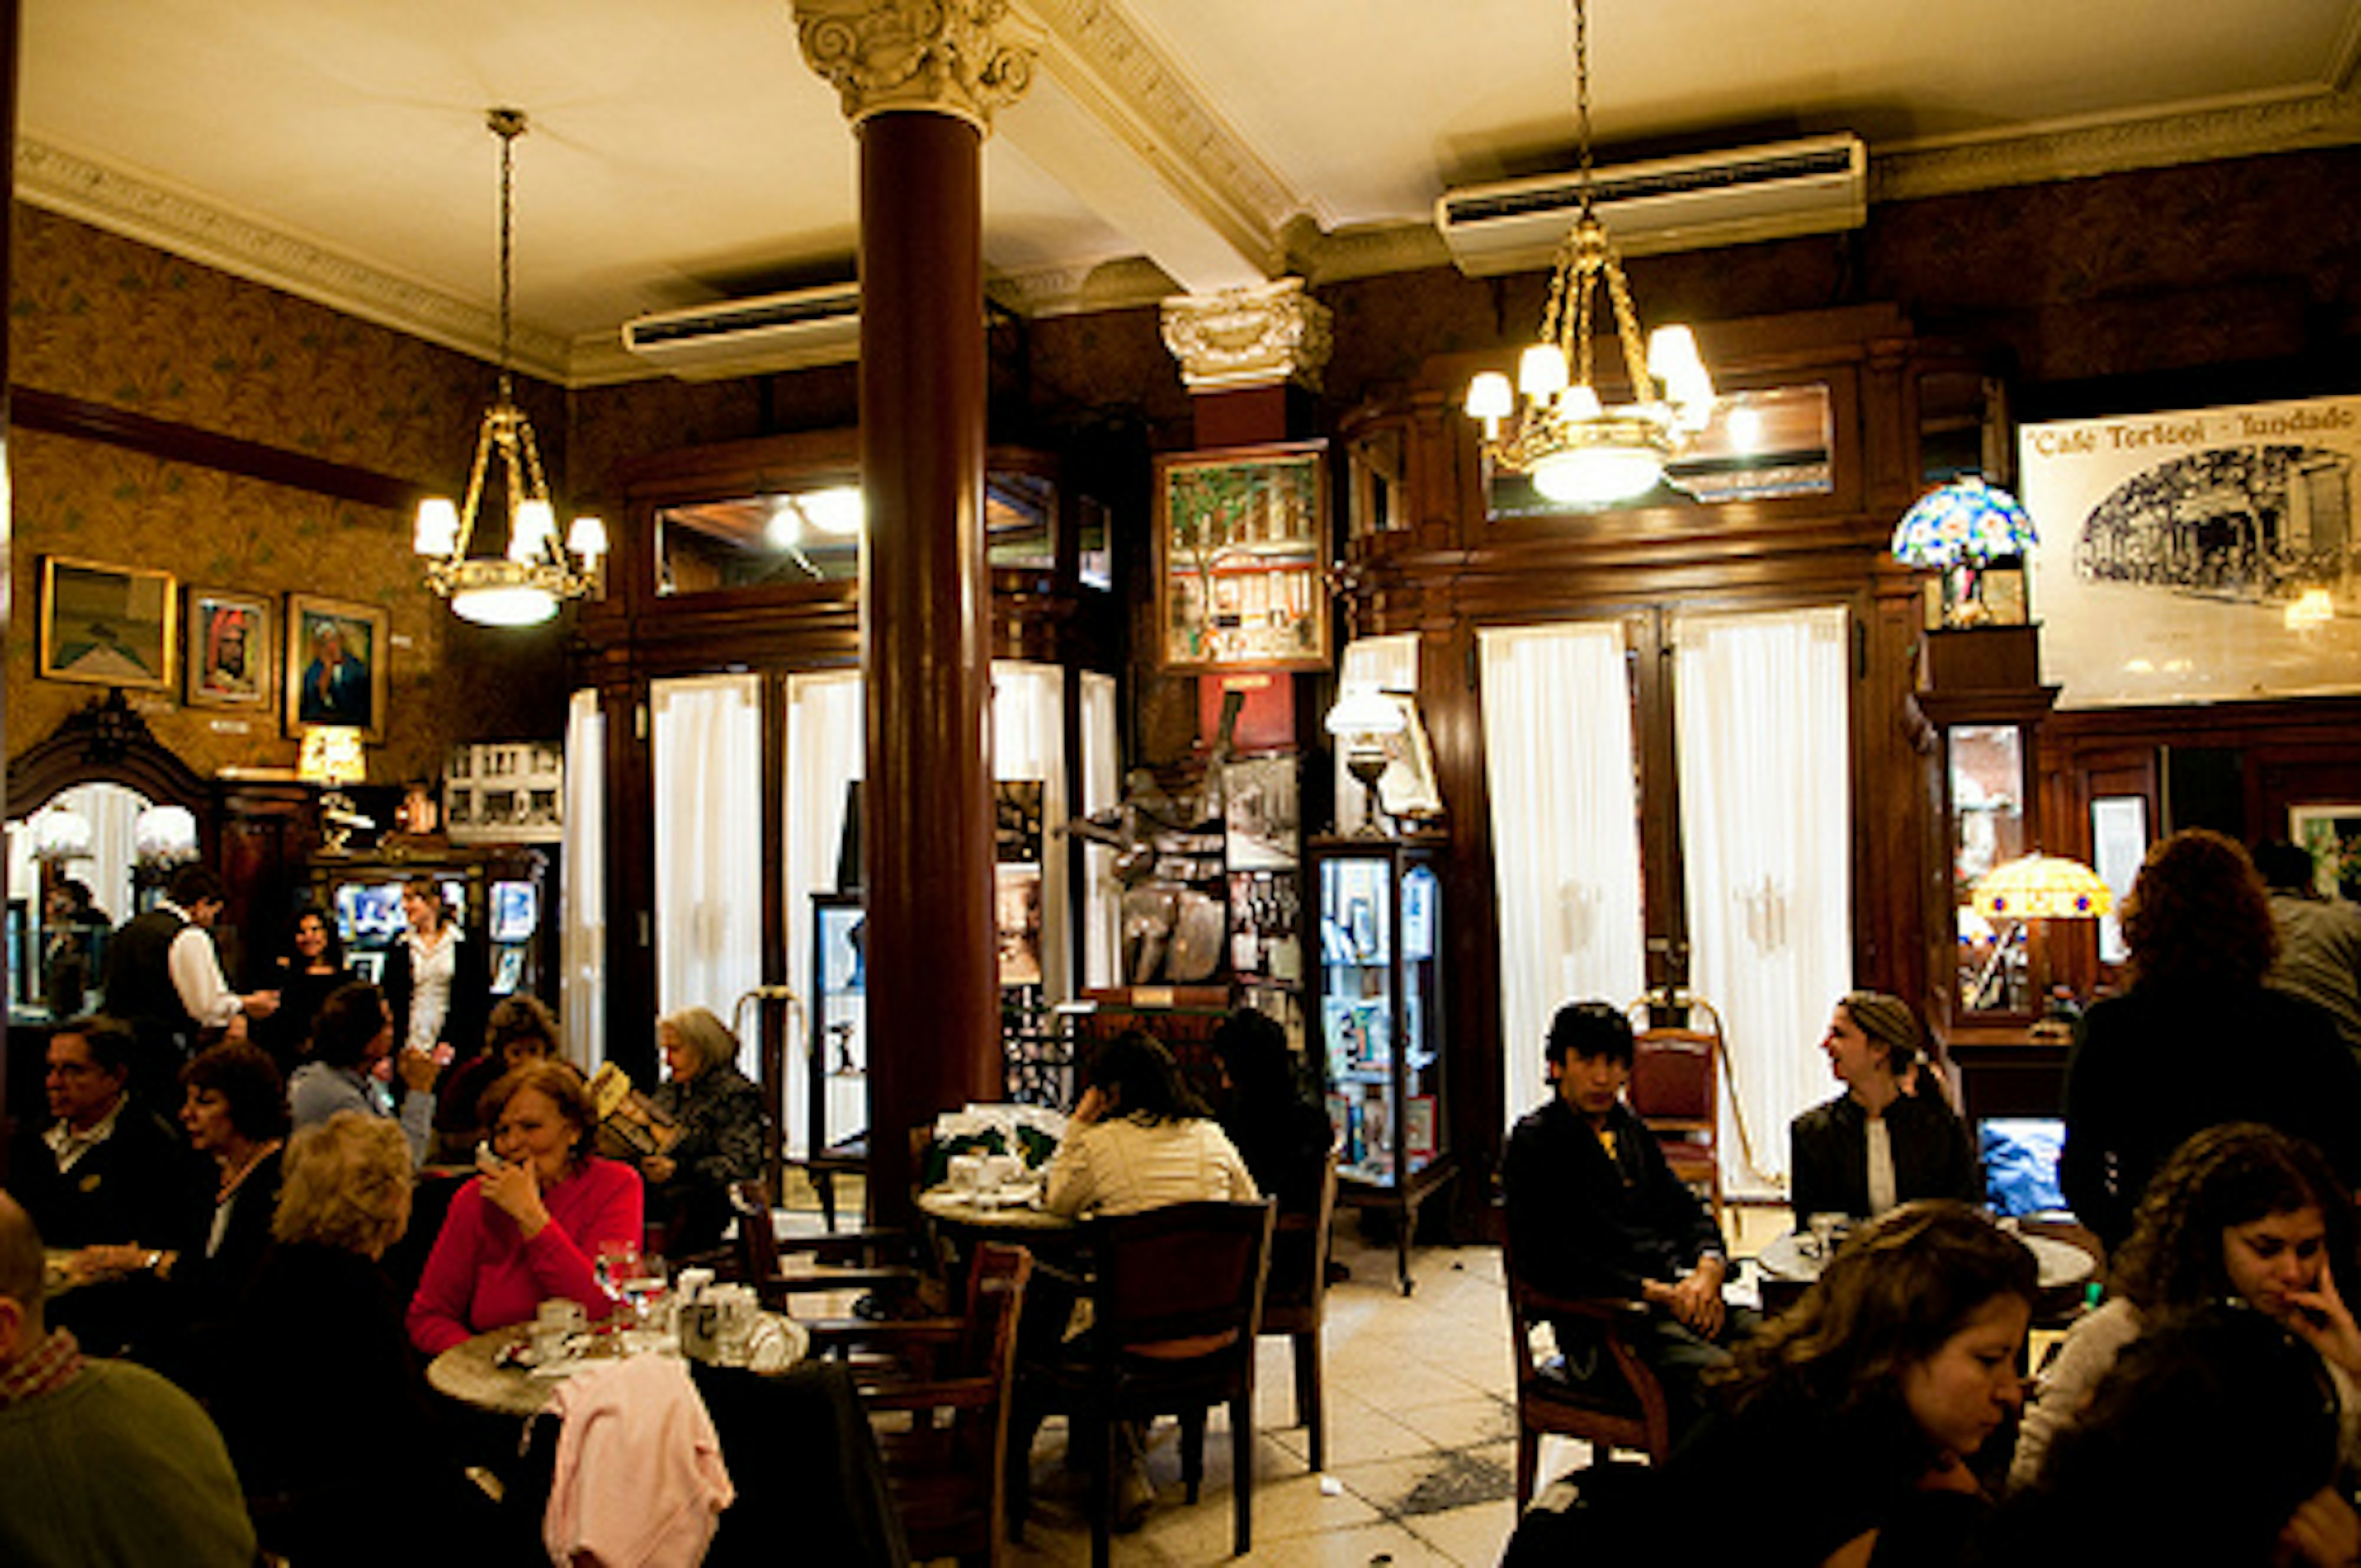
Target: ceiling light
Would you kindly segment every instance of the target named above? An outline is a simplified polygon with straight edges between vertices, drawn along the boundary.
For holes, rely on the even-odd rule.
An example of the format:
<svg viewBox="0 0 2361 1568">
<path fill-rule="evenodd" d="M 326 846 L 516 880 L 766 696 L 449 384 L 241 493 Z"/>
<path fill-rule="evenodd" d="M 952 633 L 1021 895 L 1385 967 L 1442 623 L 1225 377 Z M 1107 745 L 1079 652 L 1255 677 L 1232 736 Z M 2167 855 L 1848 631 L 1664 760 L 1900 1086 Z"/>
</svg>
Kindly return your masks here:
<svg viewBox="0 0 2361 1568">
<path fill-rule="evenodd" d="M 1471 382 L 1465 408 L 1482 423 L 1484 454 L 1493 464 L 1526 473 L 1543 498 L 1563 502 L 1602 506 L 1630 499 L 1664 483 L 1665 464 L 1710 422 L 1717 396 L 1687 327 L 1665 325 L 1645 343 L 1617 252 L 1595 210 L 1586 0 L 1574 0 L 1575 62 L 1580 152 L 1577 217 L 1558 254 L 1540 339 L 1522 352 L 1516 388 L 1499 371 L 1483 372 Z M 1605 405 L 1593 378 L 1594 295 L 1604 283 L 1633 402 Z"/>
<path fill-rule="evenodd" d="M 414 550 L 425 559 L 428 587 L 449 599 L 456 614 L 482 625 L 512 626 L 537 624 L 554 617 L 559 601 L 588 593 L 608 543 L 603 524 L 596 517 L 577 518 L 562 544 L 532 427 L 514 400 L 511 358 L 512 275 L 512 159 L 514 140 L 527 131 L 527 117 L 522 110 L 496 108 L 488 112 L 488 126 L 500 139 L 500 347 L 498 399 L 484 413 L 463 503 L 438 497 L 421 501 L 415 526 Z M 490 460 L 497 452 L 510 498 L 506 555 L 474 556 L 469 552 Z"/>
</svg>

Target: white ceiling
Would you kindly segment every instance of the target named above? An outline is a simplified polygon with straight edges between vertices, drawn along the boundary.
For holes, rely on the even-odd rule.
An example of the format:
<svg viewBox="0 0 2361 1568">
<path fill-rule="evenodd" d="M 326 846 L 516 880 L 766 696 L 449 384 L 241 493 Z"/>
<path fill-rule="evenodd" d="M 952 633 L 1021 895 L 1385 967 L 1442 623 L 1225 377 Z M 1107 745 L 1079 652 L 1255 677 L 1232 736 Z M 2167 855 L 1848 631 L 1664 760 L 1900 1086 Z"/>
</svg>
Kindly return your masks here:
<svg viewBox="0 0 2361 1568">
<path fill-rule="evenodd" d="M 833 91 L 801 62 L 789 0 L 24 0 L 17 188 L 26 200 L 488 357 L 495 338 L 497 144 L 482 122 L 494 104 L 527 109 L 534 128 L 517 147 L 516 306 L 522 366 L 576 384 L 637 373 L 616 342 L 621 322 L 643 313 L 850 277 L 856 228 L 855 147 Z M 1571 166 L 1571 12 L 1556 0 L 1015 0 L 1046 38 L 1031 93 L 1000 114 L 986 155 L 985 258 L 996 296 L 1028 313 L 1099 307 L 1301 271 L 1315 280 L 1441 261 L 1431 206 L 1446 187 Z M 1593 0 L 1593 111 L 1602 148 L 1695 148 L 1850 129 L 1871 145 L 1873 196 L 1887 198 L 2361 139 L 2361 1 L 1961 0 Z"/>
</svg>

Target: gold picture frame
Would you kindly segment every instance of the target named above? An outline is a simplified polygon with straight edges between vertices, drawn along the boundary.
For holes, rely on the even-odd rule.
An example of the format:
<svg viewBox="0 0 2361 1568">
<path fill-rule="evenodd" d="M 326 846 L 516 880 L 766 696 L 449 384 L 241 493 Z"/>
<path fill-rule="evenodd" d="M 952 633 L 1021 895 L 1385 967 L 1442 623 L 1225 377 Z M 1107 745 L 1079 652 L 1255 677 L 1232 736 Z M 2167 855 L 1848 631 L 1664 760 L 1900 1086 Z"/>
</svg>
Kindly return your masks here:
<svg viewBox="0 0 2361 1568">
<path fill-rule="evenodd" d="M 277 622 L 269 598 L 231 590 L 191 587 L 184 591 L 184 703 L 191 707 L 270 712 L 273 701 Z"/>
<path fill-rule="evenodd" d="M 302 594 L 288 596 L 282 687 L 284 730 L 295 738 L 312 727 L 333 724 L 360 729 L 367 742 L 383 740 L 389 696 L 390 616 L 382 608 Z"/>
<path fill-rule="evenodd" d="M 1331 485 L 1324 439 L 1159 456 L 1156 461 L 1156 594 L 1159 663 L 1166 670 L 1208 672 L 1227 669 L 1325 669 L 1331 661 L 1330 588 L 1325 577 Z"/>
<path fill-rule="evenodd" d="M 43 678 L 132 689 L 174 691 L 178 640 L 177 582 L 171 573 L 60 556 L 43 556 L 37 674 Z"/>
</svg>

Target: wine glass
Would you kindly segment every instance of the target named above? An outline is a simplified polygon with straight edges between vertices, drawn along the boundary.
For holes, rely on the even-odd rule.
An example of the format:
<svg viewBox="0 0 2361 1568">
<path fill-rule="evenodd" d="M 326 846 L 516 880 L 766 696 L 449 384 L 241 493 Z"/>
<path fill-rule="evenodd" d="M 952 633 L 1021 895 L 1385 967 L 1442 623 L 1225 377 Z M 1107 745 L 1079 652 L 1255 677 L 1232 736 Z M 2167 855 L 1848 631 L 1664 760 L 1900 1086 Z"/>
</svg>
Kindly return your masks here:
<svg viewBox="0 0 2361 1568">
<path fill-rule="evenodd" d="M 627 1342 L 633 1349 L 642 1351 L 656 1349 L 665 1336 L 661 1310 L 668 1282 L 667 1265 L 660 1255 L 637 1255 L 635 1267 L 618 1281 L 629 1310 Z"/>
<path fill-rule="evenodd" d="M 628 1282 L 642 1272 L 642 1266 L 640 1245 L 636 1240 L 617 1238 L 598 1243 L 593 1256 L 594 1276 L 601 1292 L 612 1305 L 606 1315 L 611 1327 L 616 1310 L 624 1304 Z"/>
</svg>

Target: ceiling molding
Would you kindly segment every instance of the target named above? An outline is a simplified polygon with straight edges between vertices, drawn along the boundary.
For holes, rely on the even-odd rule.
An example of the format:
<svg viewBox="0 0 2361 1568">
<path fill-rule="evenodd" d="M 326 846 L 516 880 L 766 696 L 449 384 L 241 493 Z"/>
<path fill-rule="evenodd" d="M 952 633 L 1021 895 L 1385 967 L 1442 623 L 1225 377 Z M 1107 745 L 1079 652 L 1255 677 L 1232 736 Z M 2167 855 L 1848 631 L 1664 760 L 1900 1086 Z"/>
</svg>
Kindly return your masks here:
<svg viewBox="0 0 2361 1568">
<path fill-rule="evenodd" d="M 996 274 L 987 279 L 986 289 L 992 300 L 1027 319 L 1155 306 L 1181 290 L 1180 284 L 1148 258 L 1137 256 L 1086 267 L 1042 269 L 1020 273 Z"/>
<path fill-rule="evenodd" d="M 1183 205 L 1268 277 L 1284 270 L 1281 234 L 1289 220 L 1309 206 L 1243 137 L 1219 117 L 1186 74 L 1116 5 L 1100 0 L 1024 0 L 1018 8 L 1044 31 L 1041 68 Z M 1056 174 L 1054 151 L 1027 145 L 1026 151 Z M 1021 140 L 1014 119 L 1003 122 L 1001 133 Z"/>
<path fill-rule="evenodd" d="M 2361 142 L 2361 97 L 2349 91 L 2317 90 L 2179 108 L 2150 114 L 2059 122 L 2031 130 L 1874 148 L 1870 174 L 1872 202 L 1892 202 Z"/>
<path fill-rule="evenodd" d="M 497 310 L 369 264 L 159 182 L 96 162 L 27 136 L 17 140 L 15 174 L 17 197 L 34 205 L 329 308 L 496 364 L 500 356 Z M 570 356 L 566 339 L 520 324 L 513 329 L 512 360 L 519 372 L 570 385 Z"/>
</svg>

